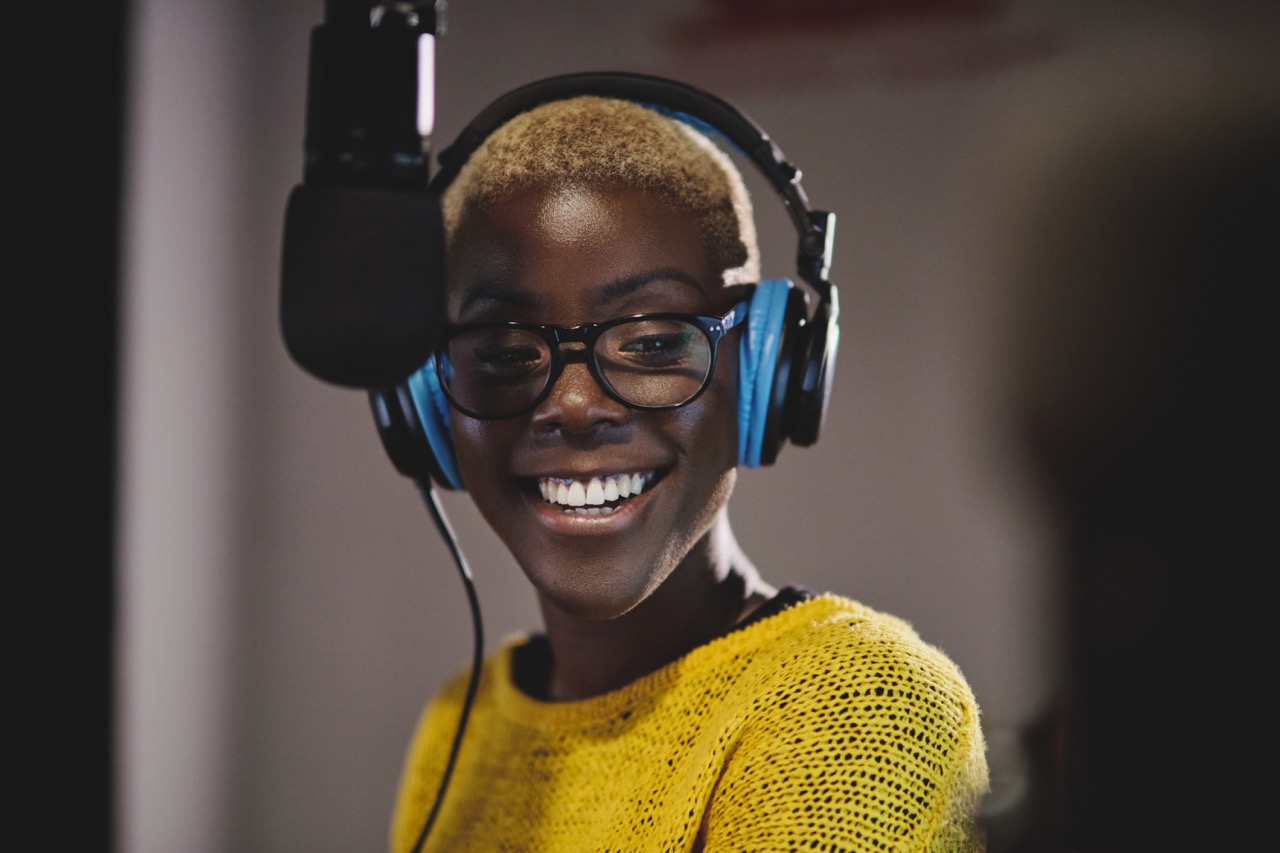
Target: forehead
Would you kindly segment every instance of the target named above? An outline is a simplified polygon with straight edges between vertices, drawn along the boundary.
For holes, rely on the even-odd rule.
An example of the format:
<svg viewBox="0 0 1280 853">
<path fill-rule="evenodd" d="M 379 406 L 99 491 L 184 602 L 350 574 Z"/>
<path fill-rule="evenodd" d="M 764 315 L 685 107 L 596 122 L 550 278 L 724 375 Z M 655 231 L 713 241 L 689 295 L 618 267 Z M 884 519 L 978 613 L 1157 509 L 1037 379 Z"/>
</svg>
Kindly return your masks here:
<svg viewBox="0 0 1280 853">
<path fill-rule="evenodd" d="M 637 189 L 555 188 L 519 189 L 466 214 L 456 229 L 448 252 L 446 297 L 450 321 L 464 323 L 491 320 L 518 320 L 568 325 L 632 313 L 670 311 L 706 313 L 722 301 L 723 282 L 693 214 L 675 208 L 661 198 Z"/>
</svg>

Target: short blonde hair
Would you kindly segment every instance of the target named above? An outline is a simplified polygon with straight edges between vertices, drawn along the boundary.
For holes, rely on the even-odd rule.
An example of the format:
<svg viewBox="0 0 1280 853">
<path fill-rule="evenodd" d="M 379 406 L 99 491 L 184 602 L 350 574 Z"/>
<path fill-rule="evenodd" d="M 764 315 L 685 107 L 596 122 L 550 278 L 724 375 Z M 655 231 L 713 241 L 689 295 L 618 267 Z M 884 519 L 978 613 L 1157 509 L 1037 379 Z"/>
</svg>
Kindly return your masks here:
<svg viewBox="0 0 1280 853">
<path fill-rule="evenodd" d="M 447 189 L 442 200 L 447 239 L 451 241 L 463 217 L 519 189 L 584 187 L 600 189 L 631 188 L 653 193 L 679 211 L 691 213 L 699 221 L 703 240 L 728 285 L 759 281 L 759 254 L 751 204 L 742 176 L 727 155 L 702 134 L 683 123 L 631 102 L 592 96 L 582 96 L 543 104 L 514 118 L 492 133 L 474 152 Z"/>
</svg>

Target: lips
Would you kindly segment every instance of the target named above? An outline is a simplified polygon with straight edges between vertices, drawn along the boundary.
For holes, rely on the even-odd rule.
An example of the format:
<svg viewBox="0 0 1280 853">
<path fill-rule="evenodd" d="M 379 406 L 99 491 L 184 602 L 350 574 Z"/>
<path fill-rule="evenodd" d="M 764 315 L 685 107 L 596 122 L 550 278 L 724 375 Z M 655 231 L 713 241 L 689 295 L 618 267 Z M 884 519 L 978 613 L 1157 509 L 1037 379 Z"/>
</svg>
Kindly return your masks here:
<svg viewBox="0 0 1280 853">
<path fill-rule="evenodd" d="M 652 469 L 581 478 L 566 476 L 546 476 L 537 478 L 538 488 L 544 501 L 565 511 L 588 516 L 610 514 L 631 499 L 642 493 L 647 486 L 654 482 L 655 473 Z"/>
</svg>

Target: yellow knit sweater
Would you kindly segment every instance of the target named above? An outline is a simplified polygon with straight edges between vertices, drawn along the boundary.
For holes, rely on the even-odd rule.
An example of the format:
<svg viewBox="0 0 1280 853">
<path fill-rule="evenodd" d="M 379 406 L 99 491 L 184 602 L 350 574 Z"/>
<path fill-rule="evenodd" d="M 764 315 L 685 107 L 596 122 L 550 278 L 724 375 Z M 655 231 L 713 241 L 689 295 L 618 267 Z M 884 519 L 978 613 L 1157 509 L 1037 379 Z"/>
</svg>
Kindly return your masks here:
<svg viewBox="0 0 1280 853">
<path fill-rule="evenodd" d="M 437 851 L 590 851 L 945 851 L 982 849 L 971 815 L 987 785 L 984 746 L 973 696 L 957 668 L 938 650 L 924 643 L 905 622 L 829 594 L 809 600 L 711 642 L 620 690 L 581 701 L 547 704 L 524 695 L 512 681 L 513 640 L 487 660 L 453 779 L 426 849 Z M 425 711 L 409 750 L 392 827 L 391 848 L 398 853 L 410 850 L 436 790 L 465 690 L 466 676 L 456 678 Z"/>
</svg>

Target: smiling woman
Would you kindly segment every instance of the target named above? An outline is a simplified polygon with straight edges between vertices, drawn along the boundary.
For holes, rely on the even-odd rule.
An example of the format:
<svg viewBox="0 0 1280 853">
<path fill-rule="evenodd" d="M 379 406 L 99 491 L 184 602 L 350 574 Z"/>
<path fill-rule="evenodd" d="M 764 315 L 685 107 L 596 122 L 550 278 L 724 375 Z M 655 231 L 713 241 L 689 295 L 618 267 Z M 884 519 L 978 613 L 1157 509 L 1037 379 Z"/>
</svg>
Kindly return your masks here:
<svg viewBox="0 0 1280 853">
<path fill-rule="evenodd" d="M 942 653 L 921 641 L 906 623 L 841 597 L 768 584 L 736 543 L 726 512 L 740 462 L 745 363 L 763 329 L 759 275 L 751 210 L 742 180 L 728 159 L 696 130 L 634 102 L 577 96 L 536 107 L 500 126 L 472 154 L 444 198 L 447 239 L 447 327 L 434 358 L 434 377 L 451 409 L 448 424 L 457 472 L 485 519 L 511 551 L 536 592 L 544 630 L 501 647 L 483 666 L 463 747 L 426 848 L 442 850 L 645 850 L 718 851 L 815 849 L 972 850 L 982 845 L 971 816 L 987 780 L 977 707 L 963 677 Z M 393 827 L 392 850 L 413 849 L 439 783 L 468 683 L 463 676 L 427 707 L 408 753 Z"/>
<path fill-rule="evenodd" d="M 701 395 L 682 395 L 662 410 L 642 411 L 608 393 L 589 366 L 600 363 L 600 337 L 590 350 L 567 350 L 563 369 L 526 416 L 495 419 L 453 418 L 453 438 L 461 475 L 482 514 L 510 549 L 536 588 L 546 620 L 587 619 L 591 630 L 617 636 L 606 643 L 619 649 L 587 670 L 554 668 L 556 682 L 591 679 L 575 692 L 586 695 L 620 686 L 655 668 L 653 642 L 634 634 L 643 627 L 637 605 L 664 611 L 679 605 L 704 613 L 704 596 L 755 595 L 754 573 L 744 567 L 739 591 L 720 585 L 674 602 L 664 583 L 679 566 L 693 580 L 707 575 L 694 556 L 695 546 L 722 517 L 736 470 L 736 408 L 734 358 L 717 359 L 716 370 L 698 378 Z M 452 241 L 448 295 L 450 317 L 467 322 L 554 321 L 570 326 L 634 315 L 679 311 L 691 316 L 722 314 L 737 301 L 699 236 L 696 217 L 640 190 L 581 188 L 519 189 L 463 218 Z M 647 486 L 608 515 L 586 515 L 541 498 L 538 481 L 567 481 L 568 503 L 598 480 L 620 475 Z M 474 290 L 502 276 L 511 299 L 471 299 Z M 669 385 L 666 369 L 652 370 L 648 385 Z M 725 626 L 706 626 L 704 617 L 691 621 L 689 631 L 719 630 Z M 663 640 L 688 649 L 684 639 L 663 630 Z M 724 572 L 734 571 L 733 560 L 724 554 Z M 727 601 L 717 609 L 728 617 L 734 608 Z M 573 649 L 563 649 L 557 659 L 576 655 Z M 591 650 L 606 648 L 603 635 Z"/>
</svg>

